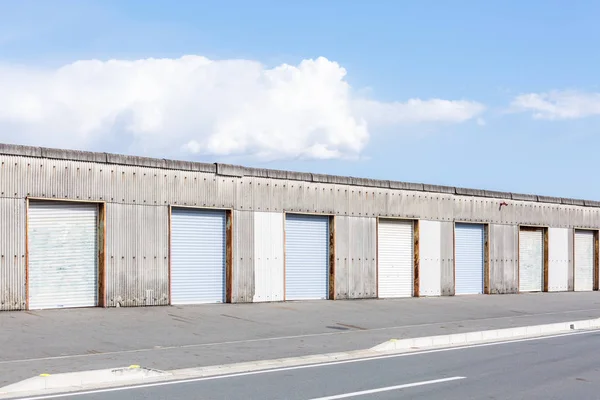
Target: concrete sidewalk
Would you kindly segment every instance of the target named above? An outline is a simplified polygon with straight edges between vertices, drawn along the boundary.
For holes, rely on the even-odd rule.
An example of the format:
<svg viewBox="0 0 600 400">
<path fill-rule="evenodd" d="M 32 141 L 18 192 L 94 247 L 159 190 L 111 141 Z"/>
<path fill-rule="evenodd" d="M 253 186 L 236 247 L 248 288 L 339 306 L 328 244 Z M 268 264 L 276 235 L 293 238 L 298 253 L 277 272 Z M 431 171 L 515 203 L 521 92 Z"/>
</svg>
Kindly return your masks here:
<svg viewBox="0 0 600 400">
<path fill-rule="evenodd" d="M 56 310 L 33 312 L 3 312 L 0 317 L 0 387 L 43 373 L 55 373 L 126 366 L 133 364 L 165 370 L 354 350 L 369 348 L 392 338 L 405 338 L 542 324 L 600 317 L 600 292 L 583 293 L 548 293 L 515 295 L 419 298 L 392 300 L 322 301 L 315 302 L 168 307 Z"/>
</svg>

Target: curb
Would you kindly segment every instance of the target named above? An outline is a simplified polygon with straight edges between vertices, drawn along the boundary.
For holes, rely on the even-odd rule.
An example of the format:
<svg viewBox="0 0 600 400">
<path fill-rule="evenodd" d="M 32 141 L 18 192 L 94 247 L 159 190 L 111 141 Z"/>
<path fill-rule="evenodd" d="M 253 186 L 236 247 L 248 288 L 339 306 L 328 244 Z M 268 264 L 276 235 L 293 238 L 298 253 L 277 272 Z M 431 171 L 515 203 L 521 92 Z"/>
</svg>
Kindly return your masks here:
<svg viewBox="0 0 600 400">
<path fill-rule="evenodd" d="M 600 318 L 596 319 L 586 320 L 522 327 L 472 332 L 457 334 L 442 335 L 404 339 L 392 339 L 370 349 L 377 352 L 386 352 L 402 350 L 420 350 L 428 348 L 469 345 L 490 342 L 498 342 L 513 339 L 519 339 L 536 337 L 571 332 L 579 330 L 594 329 L 600 328 Z"/>
<path fill-rule="evenodd" d="M 0 388 L 0 399 L 8 399 L 16 396 L 33 395 L 44 395 L 77 391 L 165 381 L 182 380 L 243 373 L 272 369 L 289 368 L 368 358 L 377 358 L 381 356 L 414 352 L 422 350 L 456 347 L 548 336 L 557 334 L 596 329 L 600 329 L 600 318 L 595 319 L 493 330 L 403 339 L 392 339 L 369 349 L 247 362 L 163 371 L 141 367 L 137 365 L 121 368 L 64 373 L 54 375 L 43 374 Z"/>
</svg>

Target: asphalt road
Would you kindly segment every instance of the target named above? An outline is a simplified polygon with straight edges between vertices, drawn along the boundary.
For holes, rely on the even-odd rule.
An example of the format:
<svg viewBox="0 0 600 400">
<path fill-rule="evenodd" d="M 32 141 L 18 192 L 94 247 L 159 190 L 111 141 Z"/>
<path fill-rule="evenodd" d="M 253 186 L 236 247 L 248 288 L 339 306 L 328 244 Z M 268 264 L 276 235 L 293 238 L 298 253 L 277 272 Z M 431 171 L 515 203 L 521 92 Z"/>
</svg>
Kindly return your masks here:
<svg viewBox="0 0 600 400">
<path fill-rule="evenodd" d="M 397 299 L 393 300 L 323 301 L 253 304 L 228 304 L 174 307 L 67 309 L 0 313 L 0 343 L 4 343 L 0 352 L 0 387 L 44 373 L 54 374 L 95 369 L 124 367 L 134 364 L 161 370 L 168 370 L 365 349 L 393 338 L 406 338 L 553 323 L 600 317 L 600 295 L 596 292 L 570 292 L 511 295 L 487 295 Z"/>
<path fill-rule="evenodd" d="M 53 396 L 44 398 L 80 400 L 125 400 L 254 399 L 327 400 L 354 398 L 361 400 L 406 399 L 573 399 L 600 399 L 600 358 L 597 353 L 600 348 L 600 331 L 557 337 L 458 349 L 391 356 L 384 358 L 335 363 L 309 367 L 284 369 L 183 382 L 174 382 L 83 394 L 72 394 L 68 397 Z"/>
</svg>

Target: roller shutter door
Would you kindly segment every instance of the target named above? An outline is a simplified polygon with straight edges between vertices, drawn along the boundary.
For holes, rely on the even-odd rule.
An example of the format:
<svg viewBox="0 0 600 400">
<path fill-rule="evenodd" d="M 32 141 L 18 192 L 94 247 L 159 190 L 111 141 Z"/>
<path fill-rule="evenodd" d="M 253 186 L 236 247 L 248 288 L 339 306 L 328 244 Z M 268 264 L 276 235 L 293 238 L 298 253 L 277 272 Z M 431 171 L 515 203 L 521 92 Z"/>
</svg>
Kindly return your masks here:
<svg viewBox="0 0 600 400">
<path fill-rule="evenodd" d="M 544 239 L 543 230 L 539 229 L 534 231 L 528 230 L 521 230 L 519 241 L 519 292 L 534 292 L 543 290 L 544 247 Z"/>
<path fill-rule="evenodd" d="M 484 226 L 475 224 L 455 224 L 455 292 L 457 295 L 464 294 L 479 294 L 483 293 L 484 281 Z"/>
<path fill-rule="evenodd" d="M 178 208 L 172 208 L 171 220 L 171 304 L 182 304 L 223 303 L 225 299 L 226 256 L 226 212 L 219 210 L 205 210 Z"/>
<path fill-rule="evenodd" d="M 285 229 L 285 296 L 286 300 L 328 299 L 329 289 L 329 217 L 306 215 L 287 214 Z"/>
<path fill-rule="evenodd" d="M 30 201 L 28 213 L 28 277 L 29 309 L 69 308 L 78 307 L 95 307 L 98 303 L 98 208 L 97 204 Z"/>
<path fill-rule="evenodd" d="M 575 274 L 574 291 L 593 291 L 594 275 L 594 231 L 576 230 L 575 233 Z"/>
<path fill-rule="evenodd" d="M 413 249 L 414 245 L 413 230 L 413 221 L 389 220 L 380 220 L 378 231 L 378 297 L 383 298 L 409 297 L 413 295 L 414 276 L 414 257 Z"/>
</svg>

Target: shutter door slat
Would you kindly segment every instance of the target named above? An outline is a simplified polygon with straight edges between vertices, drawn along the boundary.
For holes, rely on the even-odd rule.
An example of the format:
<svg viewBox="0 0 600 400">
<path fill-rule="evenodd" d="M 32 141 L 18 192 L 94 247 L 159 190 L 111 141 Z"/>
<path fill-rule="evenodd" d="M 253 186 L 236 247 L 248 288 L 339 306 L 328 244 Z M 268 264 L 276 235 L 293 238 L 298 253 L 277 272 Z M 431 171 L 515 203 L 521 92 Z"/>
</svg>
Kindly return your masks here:
<svg viewBox="0 0 600 400">
<path fill-rule="evenodd" d="M 533 231 L 527 230 L 521 230 L 519 242 L 519 291 L 524 292 L 534 292 L 543 290 L 543 277 L 544 248 L 543 230 L 537 230 Z"/>
<path fill-rule="evenodd" d="M 413 221 L 391 220 L 380 220 L 379 224 L 378 243 L 378 297 L 385 298 L 411 297 L 413 295 L 414 277 L 414 252 Z"/>
<path fill-rule="evenodd" d="M 226 230 L 226 211 L 218 210 L 181 209 L 175 208 L 172 211 L 171 242 L 171 304 L 180 304 L 222 303 L 225 299 Z"/>
<path fill-rule="evenodd" d="M 594 273 L 594 233 L 591 231 L 575 230 L 575 274 L 574 291 L 593 291 Z"/>
<path fill-rule="evenodd" d="M 455 291 L 457 295 L 462 294 L 479 294 L 483 293 L 484 264 L 484 228 L 482 225 L 470 224 L 456 224 L 455 229 L 455 256 L 456 276 Z"/>
<path fill-rule="evenodd" d="M 29 281 L 29 309 L 36 309 L 84 307 L 95 307 L 98 303 L 98 247 L 97 232 L 98 208 L 97 204 L 30 201 L 28 215 Z"/>
<path fill-rule="evenodd" d="M 285 247 L 286 251 L 285 258 L 285 300 L 327 299 L 329 290 L 329 217 L 306 215 L 287 214 L 285 229 Z"/>
</svg>

